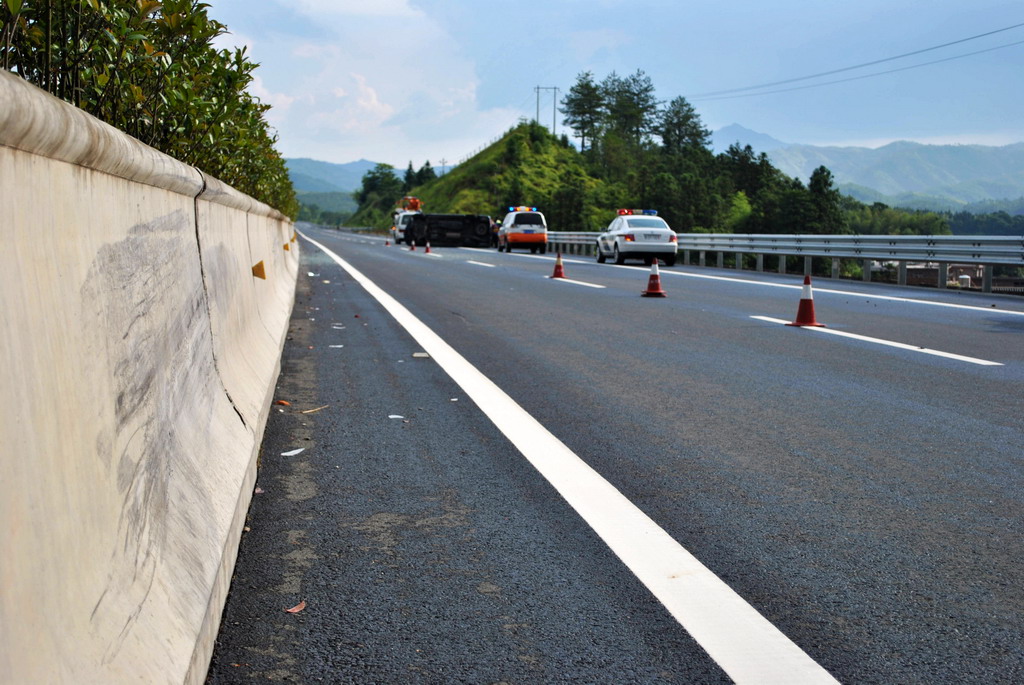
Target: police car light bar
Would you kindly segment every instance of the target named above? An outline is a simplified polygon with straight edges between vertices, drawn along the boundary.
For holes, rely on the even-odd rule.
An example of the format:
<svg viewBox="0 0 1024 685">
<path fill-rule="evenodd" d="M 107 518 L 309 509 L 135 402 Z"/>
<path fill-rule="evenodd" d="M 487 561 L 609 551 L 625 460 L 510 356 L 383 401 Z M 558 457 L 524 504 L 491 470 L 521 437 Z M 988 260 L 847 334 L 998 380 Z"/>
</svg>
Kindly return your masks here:
<svg viewBox="0 0 1024 685">
<path fill-rule="evenodd" d="M 657 210 L 651 209 L 618 209 L 618 215 L 648 215 L 657 216 Z"/>
<path fill-rule="evenodd" d="M 518 211 L 538 211 L 536 207 L 519 206 L 515 207 L 510 206 L 508 209 L 509 212 Z"/>
</svg>

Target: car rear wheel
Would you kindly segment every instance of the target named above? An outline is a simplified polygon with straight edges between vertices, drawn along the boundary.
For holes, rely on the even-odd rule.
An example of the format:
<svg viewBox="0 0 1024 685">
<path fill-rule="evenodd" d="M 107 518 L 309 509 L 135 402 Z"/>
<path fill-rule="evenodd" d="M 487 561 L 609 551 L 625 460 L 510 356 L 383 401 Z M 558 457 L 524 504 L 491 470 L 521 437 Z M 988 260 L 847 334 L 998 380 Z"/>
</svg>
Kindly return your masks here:
<svg viewBox="0 0 1024 685">
<path fill-rule="evenodd" d="M 601 250 L 599 243 L 596 248 L 596 259 L 599 264 L 604 264 L 606 261 L 606 257 Z"/>
<path fill-rule="evenodd" d="M 670 267 L 675 265 L 677 260 L 677 255 L 672 255 L 667 257 L 663 260 L 665 265 Z"/>
<path fill-rule="evenodd" d="M 546 254 L 547 250 L 547 248 L 546 244 L 540 246 L 539 249 L 540 254 Z"/>
<path fill-rule="evenodd" d="M 617 244 L 613 247 L 614 263 L 617 265 L 623 265 L 625 262 L 625 257 L 621 254 L 617 245 Z"/>
</svg>

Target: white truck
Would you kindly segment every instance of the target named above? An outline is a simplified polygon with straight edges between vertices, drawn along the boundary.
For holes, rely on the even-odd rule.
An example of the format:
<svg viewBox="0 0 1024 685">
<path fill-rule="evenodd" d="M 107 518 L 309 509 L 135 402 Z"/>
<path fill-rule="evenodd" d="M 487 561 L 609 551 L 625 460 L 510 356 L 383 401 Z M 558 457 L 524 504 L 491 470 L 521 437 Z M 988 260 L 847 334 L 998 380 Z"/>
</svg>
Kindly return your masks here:
<svg viewBox="0 0 1024 685">
<path fill-rule="evenodd" d="M 391 228 L 392 239 L 397 244 L 406 242 L 407 230 L 411 225 L 413 218 L 421 214 L 419 211 L 400 211 L 395 213 L 393 220 L 393 225 Z"/>
</svg>

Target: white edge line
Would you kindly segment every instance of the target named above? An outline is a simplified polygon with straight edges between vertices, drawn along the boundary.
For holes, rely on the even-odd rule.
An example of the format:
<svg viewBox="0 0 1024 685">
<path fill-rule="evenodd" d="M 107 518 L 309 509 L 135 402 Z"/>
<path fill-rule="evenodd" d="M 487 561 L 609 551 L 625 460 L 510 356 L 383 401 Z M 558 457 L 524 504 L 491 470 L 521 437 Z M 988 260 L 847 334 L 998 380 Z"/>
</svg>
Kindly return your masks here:
<svg viewBox="0 0 1024 685">
<path fill-rule="evenodd" d="M 839 682 L 617 490 L 400 303 L 325 246 L 302 236 L 335 261 L 394 317 L 576 511 L 728 675 L 737 683 L 795 685 Z"/>
<path fill-rule="evenodd" d="M 604 285 L 596 284 L 574 280 L 566 278 L 554 278 L 549 276 L 545 278 L 555 281 L 559 281 L 593 288 L 602 289 L 607 288 Z"/>
<path fill-rule="evenodd" d="M 496 265 L 487 263 L 480 262 L 472 260 L 467 260 L 466 263 L 490 268 L 495 268 Z"/>
<path fill-rule="evenodd" d="M 1002 363 L 985 360 L 897 342 L 821 327 L 801 327 L 821 333 L 854 339 L 911 351 L 985 366 L 1003 366 Z M 787 324 L 787 321 L 770 317 L 760 316 L 751 316 L 751 318 L 772 323 Z"/>
</svg>

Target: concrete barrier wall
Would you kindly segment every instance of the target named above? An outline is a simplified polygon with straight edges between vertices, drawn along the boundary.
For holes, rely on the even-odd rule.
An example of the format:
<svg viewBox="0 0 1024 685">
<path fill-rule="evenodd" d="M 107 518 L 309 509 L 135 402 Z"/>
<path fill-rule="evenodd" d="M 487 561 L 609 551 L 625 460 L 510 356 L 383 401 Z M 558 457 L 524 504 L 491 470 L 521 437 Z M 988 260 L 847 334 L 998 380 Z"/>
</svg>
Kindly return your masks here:
<svg viewBox="0 0 1024 685">
<path fill-rule="evenodd" d="M 0 680 L 7 682 L 200 682 L 204 680 L 254 482 L 256 458 L 269 408 L 294 291 L 298 253 L 287 218 L 222 184 L 143 145 L 4 71 L 0 72 L 0 390 L 0 654 Z M 267 279 L 254 278 L 251 266 L 263 260 Z"/>
</svg>

